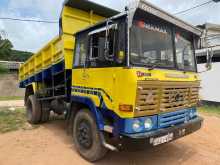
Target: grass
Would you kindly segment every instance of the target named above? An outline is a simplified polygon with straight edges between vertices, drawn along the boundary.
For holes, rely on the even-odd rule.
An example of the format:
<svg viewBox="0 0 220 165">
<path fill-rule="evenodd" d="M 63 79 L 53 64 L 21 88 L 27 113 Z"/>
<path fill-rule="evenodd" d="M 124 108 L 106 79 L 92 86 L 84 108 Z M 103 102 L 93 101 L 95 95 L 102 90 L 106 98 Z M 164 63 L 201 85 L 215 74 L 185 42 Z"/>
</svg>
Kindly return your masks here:
<svg viewBox="0 0 220 165">
<path fill-rule="evenodd" d="M 7 109 L 0 109 L 0 133 L 4 133 L 14 131 L 21 129 L 29 129 L 31 127 L 32 129 L 32 126 L 28 125 L 26 121 L 25 109 L 16 109 L 13 111 L 11 111 Z"/>
<path fill-rule="evenodd" d="M 7 96 L 3 97 L 0 97 L 0 101 L 4 101 L 13 100 L 23 100 L 23 97 L 21 96 Z"/>
<path fill-rule="evenodd" d="M 9 70 L 2 65 L 0 65 L 0 74 L 5 74 L 9 72 Z"/>
<path fill-rule="evenodd" d="M 208 106 L 206 105 L 199 108 L 199 110 L 200 113 L 206 113 L 204 114 L 214 115 L 220 117 L 220 106 Z"/>
</svg>

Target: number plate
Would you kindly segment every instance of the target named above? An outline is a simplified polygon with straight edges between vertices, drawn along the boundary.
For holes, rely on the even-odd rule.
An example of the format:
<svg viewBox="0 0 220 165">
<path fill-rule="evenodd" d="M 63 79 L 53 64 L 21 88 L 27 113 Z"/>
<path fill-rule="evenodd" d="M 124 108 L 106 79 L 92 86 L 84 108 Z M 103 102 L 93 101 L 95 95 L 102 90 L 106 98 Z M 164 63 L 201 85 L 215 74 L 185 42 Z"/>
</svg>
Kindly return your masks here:
<svg viewBox="0 0 220 165">
<path fill-rule="evenodd" d="M 152 138 L 150 139 L 150 143 L 154 145 L 152 146 L 155 146 L 169 142 L 173 140 L 174 136 L 174 134 L 172 133 L 168 133 L 170 134 L 160 137 L 156 138 Z"/>
</svg>

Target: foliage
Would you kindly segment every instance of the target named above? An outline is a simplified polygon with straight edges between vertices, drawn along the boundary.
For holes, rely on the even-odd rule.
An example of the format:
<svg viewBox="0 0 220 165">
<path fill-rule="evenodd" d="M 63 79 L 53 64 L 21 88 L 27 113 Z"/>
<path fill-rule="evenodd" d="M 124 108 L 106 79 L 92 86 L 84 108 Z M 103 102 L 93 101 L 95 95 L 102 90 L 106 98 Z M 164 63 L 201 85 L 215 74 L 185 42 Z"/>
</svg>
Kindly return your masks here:
<svg viewBox="0 0 220 165">
<path fill-rule="evenodd" d="M 34 53 L 21 51 L 16 50 L 12 50 L 11 54 L 9 56 L 6 60 L 7 61 L 12 61 L 23 62 L 30 58 L 33 54 Z"/>
<path fill-rule="evenodd" d="M 207 114 L 220 116 L 220 106 L 210 106 L 207 105 L 203 106 L 199 108 L 199 112 Z"/>
<path fill-rule="evenodd" d="M 7 39 L 3 39 L 0 35 L 0 56 L 1 58 L 5 58 L 10 55 L 13 47 L 12 43 Z"/>
<path fill-rule="evenodd" d="M 12 49 L 13 47 L 12 43 L 7 39 L 3 39 L 0 35 L 0 60 L 5 61 L 14 61 L 23 62 L 27 60 L 31 55 L 32 57 L 32 53 L 31 52 L 27 52 L 15 50 Z"/>
<path fill-rule="evenodd" d="M 10 71 L 2 65 L 0 63 L 0 74 L 8 73 Z"/>
</svg>

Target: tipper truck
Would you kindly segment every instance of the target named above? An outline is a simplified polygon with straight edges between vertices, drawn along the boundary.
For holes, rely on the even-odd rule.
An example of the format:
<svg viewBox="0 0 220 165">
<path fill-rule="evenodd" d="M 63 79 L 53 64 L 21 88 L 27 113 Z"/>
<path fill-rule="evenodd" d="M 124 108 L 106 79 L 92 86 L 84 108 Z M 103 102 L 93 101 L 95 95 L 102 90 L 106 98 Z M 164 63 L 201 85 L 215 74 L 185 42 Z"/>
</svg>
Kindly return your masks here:
<svg viewBox="0 0 220 165">
<path fill-rule="evenodd" d="M 19 71 L 20 87 L 25 89 L 25 95 L 24 99 L 27 113 L 27 120 L 32 124 L 47 122 L 52 111 L 56 114 L 65 116 L 68 131 L 72 136 L 75 147 L 81 156 L 92 162 L 99 160 L 110 150 L 115 151 L 134 149 L 161 145 L 193 133 L 201 128 L 203 120 L 197 113 L 197 106 L 199 99 L 200 80 L 197 73 L 195 50 L 199 45 L 201 31 L 195 27 L 181 20 L 143 0 L 137 1 L 130 7 L 126 7 L 123 13 L 86 0 L 65 0 L 59 23 L 60 35 L 34 55 L 21 66 Z"/>
</svg>

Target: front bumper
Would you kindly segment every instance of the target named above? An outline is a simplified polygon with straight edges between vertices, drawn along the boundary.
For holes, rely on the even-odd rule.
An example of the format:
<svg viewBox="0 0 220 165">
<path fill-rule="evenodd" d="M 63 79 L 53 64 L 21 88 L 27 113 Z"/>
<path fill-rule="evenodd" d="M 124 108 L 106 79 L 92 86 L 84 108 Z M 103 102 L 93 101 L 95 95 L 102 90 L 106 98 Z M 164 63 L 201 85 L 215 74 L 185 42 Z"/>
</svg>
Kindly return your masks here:
<svg viewBox="0 0 220 165">
<path fill-rule="evenodd" d="M 117 146 L 118 149 L 121 150 L 125 150 L 142 149 L 150 146 L 154 146 L 158 145 L 154 143 L 154 139 L 157 139 L 161 137 L 172 135 L 166 142 L 162 143 L 160 144 L 162 144 L 173 141 L 190 134 L 198 130 L 202 127 L 203 119 L 202 117 L 198 117 L 194 119 L 189 121 L 189 122 L 179 125 L 163 129 L 156 130 L 151 132 L 134 134 L 127 134 L 122 136 L 116 140 L 115 141 L 114 140 L 112 145 Z"/>
</svg>

